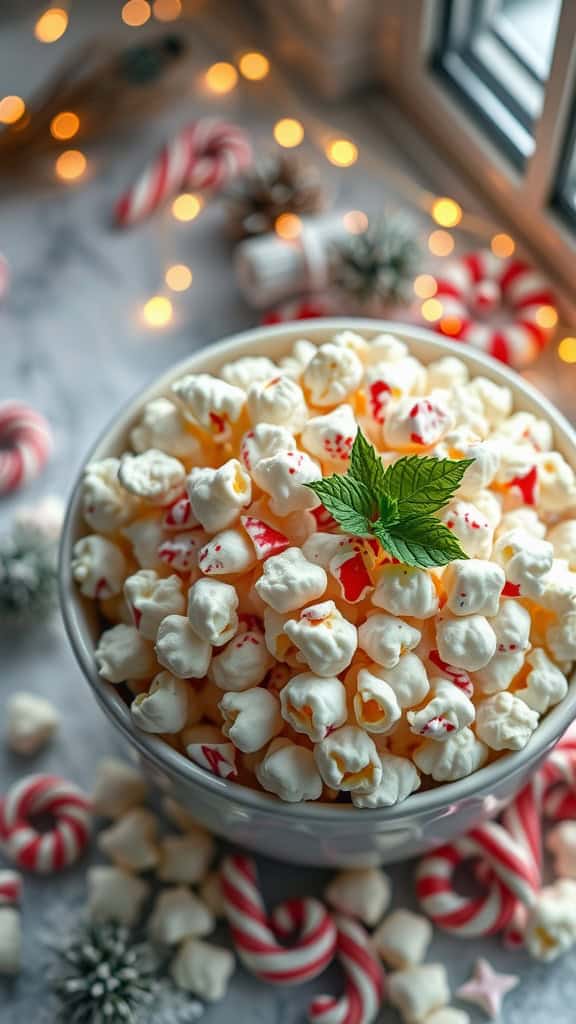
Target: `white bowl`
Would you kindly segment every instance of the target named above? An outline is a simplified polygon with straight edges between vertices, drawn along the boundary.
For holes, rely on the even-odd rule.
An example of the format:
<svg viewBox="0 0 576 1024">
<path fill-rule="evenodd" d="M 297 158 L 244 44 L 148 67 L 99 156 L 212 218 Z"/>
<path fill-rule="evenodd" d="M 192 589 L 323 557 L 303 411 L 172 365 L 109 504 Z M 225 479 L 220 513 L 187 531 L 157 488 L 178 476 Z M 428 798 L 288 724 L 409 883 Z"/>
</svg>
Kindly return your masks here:
<svg viewBox="0 0 576 1024">
<path fill-rule="evenodd" d="M 205 827 L 229 840 L 275 858 L 315 866 L 387 863 L 421 854 L 464 833 L 480 821 L 496 814 L 516 794 L 576 715 L 576 676 L 572 679 L 566 700 L 548 713 L 524 750 L 507 754 L 467 778 L 410 796 L 403 804 L 389 809 L 361 810 L 347 804 L 286 804 L 267 794 L 217 778 L 189 761 L 161 740 L 134 728 L 128 708 L 115 687 L 100 679 L 94 661 L 94 647 L 100 630 L 95 604 L 81 597 L 70 573 L 71 550 L 76 539 L 87 531 L 80 514 L 80 475 L 70 500 L 61 546 L 60 589 L 64 619 L 75 654 L 100 706 L 138 754 L 144 771 L 159 788 L 186 806 Z M 572 465 L 576 465 L 576 435 L 568 422 L 543 396 L 514 373 L 478 351 L 441 339 L 427 330 L 381 321 L 345 319 L 317 320 L 256 329 L 233 336 L 193 354 L 132 400 L 100 438 L 85 462 L 117 454 L 125 449 L 128 432 L 146 401 L 167 390 L 170 383 L 185 372 L 217 372 L 224 362 L 248 354 L 266 355 L 275 360 L 286 354 L 294 341 L 302 336 L 321 344 L 336 332 L 350 328 L 372 336 L 389 331 L 409 343 L 412 354 L 426 363 L 445 355 L 454 354 L 466 362 L 473 376 L 480 374 L 511 388 L 517 408 L 527 410 L 552 422 L 556 446 Z"/>
</svg>

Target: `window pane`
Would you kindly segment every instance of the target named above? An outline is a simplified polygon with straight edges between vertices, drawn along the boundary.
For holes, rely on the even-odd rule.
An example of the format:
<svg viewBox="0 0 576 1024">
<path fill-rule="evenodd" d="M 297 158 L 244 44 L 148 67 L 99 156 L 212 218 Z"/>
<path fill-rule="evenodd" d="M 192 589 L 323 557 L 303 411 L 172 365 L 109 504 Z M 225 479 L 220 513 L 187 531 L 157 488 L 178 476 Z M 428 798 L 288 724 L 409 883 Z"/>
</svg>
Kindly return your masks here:
<svg viewBox="0 0 576 1024">
<path fill-rule="evenodd" d="M 576 101 L 575 103 L 571 120 L 571 124 L 562 161 L 558 185 L 555 197 L 555 204 L 576 230 Z"/>
<path fill-rule="evenodd" d="M 436 67 L 492 135 L 496 136 L 514 162 L 521 165 L 532 153 L 534 146 L 534 126 L 541 112 L 545 86 L 549 73 L 561 4 L 561 0 L 445 0 L 443 29 L 435 59 Z"/>
</svg>

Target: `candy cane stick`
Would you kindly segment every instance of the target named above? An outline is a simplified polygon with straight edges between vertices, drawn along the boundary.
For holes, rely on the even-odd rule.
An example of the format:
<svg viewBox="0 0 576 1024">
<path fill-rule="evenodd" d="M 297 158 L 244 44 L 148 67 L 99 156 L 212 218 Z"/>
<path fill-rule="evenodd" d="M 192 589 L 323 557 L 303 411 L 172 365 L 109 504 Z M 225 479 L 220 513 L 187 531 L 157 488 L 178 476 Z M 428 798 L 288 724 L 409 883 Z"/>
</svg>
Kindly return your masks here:
<svg viewBox="0 0 576 1024">
<path fill-rule="evenodd" d="M 338 933 L 337 954 L 346 976 L 346 985 L 344 994 L 338 998 L 327 995 L 316 997 L 309 1006 L 308 1019 L 312 1024 L 372 1024 L 384 999 L 385 985 L 385 974 L 379 959 L 371 949 L 369 935 L 359 923 L 339 915 L 336 919 Z"/>
</svg>

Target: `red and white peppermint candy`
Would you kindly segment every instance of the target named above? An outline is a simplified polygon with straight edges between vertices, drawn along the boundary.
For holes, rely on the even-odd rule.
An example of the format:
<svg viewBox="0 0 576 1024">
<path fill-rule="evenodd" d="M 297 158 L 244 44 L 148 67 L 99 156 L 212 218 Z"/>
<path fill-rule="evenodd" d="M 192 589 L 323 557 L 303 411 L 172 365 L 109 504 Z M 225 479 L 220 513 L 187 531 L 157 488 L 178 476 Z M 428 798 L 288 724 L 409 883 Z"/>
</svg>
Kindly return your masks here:
<svg viewBox="0 0 576 1024">
<path fill-rule="evenodd" d="M 175 501 L 165 512 L 163 518 L 163 525 L 166 530 L 178 530 L 190 528 L 199 525 L 193 514 L 190 501 L 188 496 L 182 496 Z"/>
<path fill-rule="evenodd" d="M 164 146 L 152 162 L 118 201 L 115 212 L 115 218 L 118 226 L 127 227 L 143 221 L 181 191 L 188 189 L 216 192 L 229 185 L 232 180 L 249 166 L 252 160 L 252 149 L 244 133 L 238 126 L 210 118 L 204 118 L 189 124 Z"/>
<path fill-rule="evenodd" d="M 48 460 L 52 451 L 53 443 L 51 428 L 45 418 L 23 403 L 15 401 L 0 402 L 0 495 L 16 491 L 38 476 Z"/>
<path fill-rule="evenodd" d="M 55 873 L 74 863 L 86 849 L 90 833 L 90 803 L 88 798 L 77 785 L 56 776 L 39 774 L 24 777 L 11 788 L 0 805 L 0 838 L 5 855 L 22 869 L 41 874 Z M 53 827 L 45 832 L 39 832 L 31 823 L 31 818 L 41 814 L 51 815 L 55 821 Z"/>
<path fill-rule="evenodd" d="M 323 904 L 314 899 L 294 900 L 278 907 L 269 922 L 258 884 L 255 864 L 252 859 L 238 855 L 225 858 L 220 871 L 225 914 L 227 918 L 236 950 L 245 967 L 262 980 L 277 984 L 288 985 L 304 983 L 318 976 L 331 961 L 335 953 L 337 936 L 335 923 Z M 284 937 L 296 929 L 300 932 L 296 941 L 289 947 L 280 944 L 277 935 Z"/>
<path fill-rule="evenodd" d="M 164 540 L 159 546 L 157 550 L 158 559 L 180 573 L 189 573 L 198 565 L 198 553 L 206 540 L 206 535 L 202 533 L 195 533 L 190 531 L 172 535 Z"/>
<path fill-rule="evenodd" d="M 323 532 L 331 532 L 339 529 L 339 524 L 322 504 L 313 509 L 309 510 L 309 514 L 312 515 L 316 522 L 316 530 Z"/>
<path fill-rule="evenodd" d="M 242 516 L 241 524 L 253 543 L 257 559 L 261 561 L 273 555 L 279 554 L 290 547 L 290 540 L 282 533 L 260 519 L 252 516 Z"/>
<path fill-rule="evenodd" d="M 308 298 L 293 300 L 266 312 L 261 320 L 261 325 L 270 325 L 285 322 L 318 318 L 336 314 L 337 310 L 327 299 L 320 297 L 308 297 Z"/>
<path fill-rule="evenodd" d="M 233 745 L 229 743 L 197 743 L 187 745 L 186 750 L 188 756 L 197 765 L 220 778 L 228 779 L 237 776 L 236 757 L 236 751 Z"/>
<path fill-rule="evenodd" d="M 337 946 L 337 956 L 346 976 L 346 985 L 344 994 L 339 997 L 324 995 L 314 998 L 308 1009 L 308 1020 L 313 1024 L 372 1024 L 376 1017 L 384 999 L 385 991 L 385 974 L 379 958 L 371 949 L 370 938 L 365 929 L 357 922 L 342 916 L 336 916 L 336 923 L 338 931 Z"/>
<path fill-rule="evenodd" d="M 441 658 L 438 650 L 432 649 L 428 656 L 430 662 L 445 676 L 467 696 L 471 698 L 474 692 L 474 687 L 471 679 L 468 673 L 464 670 L 450 665 Z"/>
<path fill-rule="evenodd" d="M 0 906 L 7 906 L 18 907 L 21 901 L 22 887 L 22 878 L 17 872 L 10 870 L 0 870 Z"/>
<path fill-rule="evenodd" d="M 514 257 L 502 260 L 487 250 L 469 253 L 459 260 L 446 263 L 437 281 L 436 297 L 442 305 L 442 316 L 436 327 L 437 331 L 470 344 L 513 366 L 520 367 L 530 363 L 545 345 L 552 330 L 541 326 L 539 312 L 542 306 L 555 306 L 555 297 L 546 279 L 528 264 Z"/>
<path fill-rule="evenodd" d="M 368 566 L 374 566 L 380 553 L 380 546 L 377 539 L 355 537 L 343 540 L 340 548 L 330 561 L 329 565 L 330 573 L 338 582 L 343 598 L 349 603 L 357 603 L 363 600 L 374 587 L 373 581 Z"/>
</svg>

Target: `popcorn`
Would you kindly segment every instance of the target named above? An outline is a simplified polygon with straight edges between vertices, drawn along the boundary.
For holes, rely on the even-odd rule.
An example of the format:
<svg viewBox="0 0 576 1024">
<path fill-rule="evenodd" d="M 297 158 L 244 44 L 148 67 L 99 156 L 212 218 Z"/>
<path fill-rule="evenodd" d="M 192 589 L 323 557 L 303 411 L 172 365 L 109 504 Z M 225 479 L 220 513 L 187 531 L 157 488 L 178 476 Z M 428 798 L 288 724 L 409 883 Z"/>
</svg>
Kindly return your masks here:
<svg viewBox="0 0 576 1024">
<path fill-rule="evenodd" d="M 554 855 L 555 861 L 554 868 L 557 875 L 563 878 L 576 879 L 576 821 L 566 820 L 555 826 L 548 834 L 546 838 L 546 846 Z"/>
<path fill-rule="evenodd" d="M 573 947 L 576 940 L 576 883 L 570 879 L 561 878 L 541 890 L 536 903 L 530 914 L 525 935 L 525 944 L 528 951 L 535 959 L 545 962 L 553 961 Z"/>
<path fill-rule="evenodd" d="M 547 536 L 547 540 L 553 545 L 555 558 L 565 560 L 568 564 L 570 569 L 576 572 L 576 519 L 569 519 L 556 525 L 550 529 Z"/>
<path fill-rule="evenodd" d="M 456 357 L 450 356 L 445 356 L 428 364 L 427 368 L 428 382 L 428 387 L 431 391 L 438 389 L 450 388 L 454 385 L 464 385 L 468 383 L 469 377 L 469 372 L 465 363 Z"/>
<path fill-rule="evenodd" d="M 167 616 L 180 614 L 184 611 L 185 603 L 182 587 L 182 581 L 177 574 L 162 579 L 154 570 L 141 570 L 126 579 L 124 585 L 124 595 L 131 612 L 135 626 L 144 637 L 154 641 L 161 621 Z"/>
<path fill-rule="evenodd" d="M 501 653 L 497 651 L 484 668 L 474 673 L 474 683 L 483 693 L 490 694 L 507 689 L 523 667 L 526 654 L 522 651 L 511 653 Z"/>
<path fill-rule="evenodd" d="M 441 658 L 449 664 L 472 672 L 485 667 L 496 652 L 497 640 L 495 630 L 485 617 L 477 614 L 455 617 L 443 614 L 437 621 L 436 632 L 437 646 Z"/>
<path fill-rule="evenodd" d="M 525 607 L 515 600 L 507 599 L 502 603 L 498 612 L 490 621 L 492 627 L 496 635 L 497 643 L 497 652 L 501 654 L 512 653 L 519 651 L 526 651 L 530 646 L 531 616 Z"/>
<path fill-rule="evenodd" d="M 224 646 L 238 631 L 238 596 L 234 587 L 227 583 L 211 579 L 201 579 L 193 584 L 188 593 L 188 617 L 195 634 L 216 647 Z"/>
<path fill-rule="evenodd" d="M 180 497 L 162 513 L 162 524 L 164 529 L 168 532 L 186 530 L 199 525 L 197 520 L 193 514 L 191 504 L 188 496 L 184 495 Z"/>
<path fill-rule="evenodd" d="M 247 396 L 247 404 L 250 417 L 253 424 L 264 422 L 279 425 L 297 434 L 301 432 L 308 418 L 308 412 L 304 395 L 301 388 L 288 376 L 276 374 L 266 381 L 255 382 L 250 385 Z"/>
<path fill-rule="evenodd" d="M 442 577 L 442 583 L 447 595 L 446 607 L 453 614 L 457 616 L 476 614 L 487 616 L 495 616 L 498 612 L 500 597 L 505 584 L 505 575 L 502 568 L 489 561 L 478 559 L 457 560 L 447 565 Z"/>
<path fill-rule="evenodd" d="M 368 669 L 360 669 L 357 680 L 357 690 L 352 701 L 357 724 L 370 733 L 385 734 L 392 731 L 401 717 L 401 709 L 393 689 L 385 680 L 373 675 Z"/>
<path fill-rule="evenodd" d="M 349 666 L 357 647 L 357 631 L 355 626 L 341 615 L 333 601 L 325 601 L 302 610 L 298 619 L 289 619 L 284 626 L 284 632 L 298 650 L 297 660 L 308 666 L 314 674 L 324 677 L 337 675 Z"/>
<path fill-rule="evenodd" d="M 207 675 L 212 653 L 210 642 L 197 634 L 185 615 L 168 615 L 161 622 L 158 628 L 155 646 L 156 657 L 161 666 L 178 679 L 202 679 Z"/>
<path fill-rule="evenodd" d="M 271 511 L 281 518 L 293 512 L 300 512 L 317 507 L 321 503 L 314 492 L 303 485 L 322 479 L 322 473 L 318 464 L 305 453 L 298 451 L 280 451 L 274 455 L 260 460 L 254 473 L 254 477 L 259 486 L 270 496 L 269 505 Z"/>
<path fill-rule="evenodd" d="M 332 340 L 332 344 L 337 346 L 346 348 L 355 353 L 360 359 L 365 360 L 371 348 L 370 343 L 359 334 L 351 330 L 345 330 L 335 335 Z"/>
<path fill-rule="evenodd" d="M 239 692 L 257 686 L 262 682 L 274 662 L 266 646 L 264 636 L 259 630 L 248 630 L 234 637 L 219 655 L 213 656 L 208 676 L 221 690 Z"/>
<path fill-rule="evenodd" d="M 169 505 L 178 497 L 184 488 L 185 478 L 185 467 L 179 460 L 158 449 L 151 448 L 140 454 L 125 453 L 121 458 L 117 476 L 125 490 L 138 497 L 148 504 L 164 506 Z"/>
<path fill-rule="evenodd" d="M 202 448 L 197 436 L 191 432 L 185 418 L 173 402 L 163 397 L 158 397 L 145 404 L 140 422 L 130 431 L 130 442 L 136 453 L 143 453 L 149 449 L 159 449 L 168 454 L 179 458 L 192 459 L 196 462 L 202 457 Z"/>
<path fill-rule="evenodd" d="M 386 918 L 375 932 L 372 939 L 375 948 L 386 964 L 395 969 L 401 971 L 422 963 L 432 940 L 433 930 L 432 926 L 428 919 L 407 909 L 397 909 Z"/>
<path fill-rule="evenodd" d="M 447 452 L 445 456 L 454 459 L 474 459 L 473 463 L 465 471 L 458 493 L 462 498 L 474 500 L 479 492 L 491 484 L 497 472 L 500 462 L 499 448 L 494 442 L 481 440 L 475 437 L 468 429 L 460 427 L 444 437 L 441 447 Z"/>
<path fill-rule="evenodd" d="M 145 781 L 136 769 L 126 762 L 111 757 L 103 759 L 97 766 L 95 786 L 91 796 L 92 811 L 97 815 L 112 818 L 119 818 L 135 807 L 143 803 L 147 794 L 147 787 Z"/>
<path fill-rule="evenodd" d="M 289 614 L 281 615 L 270 608 L 266 608 L 264 614 L 264 633 L 266 646 L 271 655 L 280 662 L 286 662 L 294 667 L 299 665 L 298 657 L 299 653 L 297 648 L 285 634 L 284 627 L 289 619 Z"/>
<path fill-rule="evenodd" d="M 7 701 L 5 708 L 5 722 L 6 738 L 9 749 L 20 755 L 33 756 L 51 740 L 58 728 L 60 721 L 60 716 L 52 703 L 46 699 L 23 691 L 14 693 Z"/>
<path fill-rule="evenodd" d="M 528 412 L 521 411 L 515 413 L 501 423 L 494 432 L 493 436 L 498 439 L 506 439 L 517 445 L 527 445 L 537 451 L 545 452 L 549 450 L 553 442 L 553 434 L 551 426 L 546 420 L 540 419 Z"/>
<path fill-rule="evenodd" d="M 402 709 L 412 707 L 422 702 L 429 692 L 429 681 L 424 665 L 418 656 L 411 652 L 401 656 L 397 665 L 391 668 L 383 668 L 375 664 L 369 665 L 369 671 L 375 676 L 387 682 L 395 694 L 398 703 Z"/>
<path fill-rule="evenodd" d="M 408 711 L 407 718 L 412 733 L 442 742 L 446 741 L 448 737 L 468 726 L 475 720 L 475 707 L 471 700 L 456 686 L 448 679 L 440 678 L 432 681 L 433 698 L 419 711 Z"/>
<path fill-rule="evenodd" d="M 319 742 L 337 728 L 345 723 L 347 718 L 347 701 L 346 690 L 343 684 L 336 676 L 323 678 L 311 673 L 302 673 L 292 677 L 283 687 L 280 692 L 281 713 L 284 720 L 297 732 L 305 734 L 313 742 Z"/>
<path fill-rule="evenodd" d="M 484 699 L 477 705 L 476 730 L 479 739 L 493 750 L 519 750 L 524 748 L 538 724 L 539 714 L 515 695 L 506 690 Z"/>
<path fill-rule="evenodd" d="M 454 501 L 441 513 L 440 518 L 448 528 L 452 530 L 469 558 L 485 559 L 489 558 L 492 550 L 494 528 L 476 506 L 471 503 L 462 501 Z"/>
<path fill-rule="evenodd" d="M 280 613 L 296 610 L 309 602 L 321 597 L 327 587 L 327 576 L 323 568 L 308 561 L 299 548 L 291 547 L 282 553 L 269 558 L 264 562 L 262 575 L 255 585 L 256 591 L 264 602 Z"/>
<path fill-rule="evenodd" d="M 132 702 L 130 709 L 133 722 L 141 730 L 150 733 L 174 734 L 180 732 L 186 724 L 188 716 L 188 685 L 181 679 L 176 678 L 168 672 L 161 672 L 152 681 L 149 691 L 139 694 Z"/>
<path fill-rule="evenodd" d="M 162 839 L 160 846 L 160 863 L 158 871 L 158 877 L 161 881 L 178 884 L 193 885 L 199 882 L 205 877 L 214 856 L 214 839 L 200 827 L 189 830 L 185 836 L 167 836 Z"/>
<path fill-rule="evenodd" d="M 92 529 L 103 533 L 114 532 L 133 518 L 138 507 L 138 500 L 127 494 L 117 478 L 121 460 L 113 458 L 106 459 L 90 463 L 85 469 L 82 488 L 82 506 L 84 519 Z"/>
<path fill-rule="evenodd" d="M 422 634 L 418 629 L 400 619 L 391 615 L 376 613 L 369 616 L 363 624 L 359 627 L 358 636 L 359 647 L 374 661 L 385 668 L 391 668 L 397 665 L 401 656 L 417 647 L 421 640 Z"/>
<path fill-rule="evenodd" d="M 128 526 L 122 529 L 122 535 L 127 538 L 132 546 L 132 552 L 140 568 L 157 570 L 164 569 L 164 564 L 158 556 L 158 551 L 165 538 L 165 534 L 161 520 L 148 516 L 145 518 L 137 519 Z"/>
<path fill-rule="evenodd" d="M 251 478 L 237 459 L 230 459 L 216 470 L 209 467 L 193 468 L 187 479 L 187 488 L 193 514 L 208 533 L 215 533 L 232 525 L 238 518 L 242 510 L 250 504 L 252 495 Z"/>
<path fill-rule="evenodd" d="M 311 534 L 306 540 L 302 546 L 302 551 L 305 557 L 311 562 L 328 570 L 333 557 L 340 551 L 343 545 L 348 545 L 348 538 L 336 535 L 319 530 Z"/>
<path fill-rule="evenodd" d="M 552 544 L 533 536 L 524 530 L 517 528 L 500 535 L 494 546 L 493 559 L 504 568 L 507 580 L 519 587 L 519 594 L 537 599 L 544 589 L 543 578 L 552 568 L 554 554 Z"/>
<path fill-rule="evenodd" d="M 344 404 L 324 415 L 308 418 L 301 435 L 301 444 L 309 453 L 321 459 L 339 463 L 348 461 L 358 428 L 354 412 L 350 405 Z"/>
<path fill-rule="evenodd" d="M 357 355 L 348 347 L 327 342 L 318 347 L 303 373 L 303 382 L 311 403 L 316 406 L 323 407 L 335 406 L 345 400 L 352 391 L 359 387 L 363 377 L 363 366 Z"/>
<path fill-rule="evenodd" d="M 420 787 L 420 777 L 417 769 L 410 759 L 387 752 L 380 752 L 380 760 L 382 768 L 382 777 L 378 786 L 368 794 L 356 790 L 351 793 L 352 804 L 359 808 L 376 808 L 393 806 L 404 801 L 409 795 Z"/>
<path fill-rule="evenodd" d="M 563 614 L 576 610 L 576 573 L 570 570 L 567 561 L 554 558 L 550 572 L 541 578 L 542 590 L 538 597 L 538 602 L 542 607 L 559 614 Z"/>
<path fill-rule="evenodd" d="M 425 619 L 436 615 L 438 608 L 438 594 L 431 575 L 424 569 L 390 563 L 383 566 L 378 572 L 375 592 L 372 596 L 372 603 L 395 616 L 410 616 L 420 619 Z"/>
<path fill-rule="evenodd" d="M 369 364 L 376 362 L 385 361 L 393 363 L 403 360 L 408 355 L 408 349 L 406 344 L 395 336 L 387 333 L 377 335 L 370 339 L 364 351 L 363 356 L 364 360 Z"/>
<path fill-rule="evenodd" d="M 22 961 L 22 935 L 20 910 L 14 906 L 0 905 L 0 976 L 16 975 L 20 972 Z"/>
<path fill-rule="evenodd" d="M 148 679 L 155 673 L 156 665 L 152 644 L 133 626 L 119 624 L 103 632 L 98 641 L 94 654 L 96 665 L 100 676 L 109 682 L 118 684 L 130 679 Z"/>
<path fill-rule="evenodd" d="M 311 342 L 305 339 L 298 339 L 293 345 L 290 355 L 280 359 L 279 364 L 284 374 L 296 378 L 300 377 L 317 351 L 317 346 Z"/>
<path fill-rule="evenodd" d="M 505 386 L 499 386 L 487 378 L 479 376 L 473 379 L 469 386 L 469 391 L 478 396 L 482 403 L 484 414 L 491 426 L 496 427 L 506 418 L 510 415 L 513 400 L 511 389 Z"/>
<path fill-rule="evenodd" d="M 149 898 L 151 887 L 149 883 L 116 866 L 98 865 L 89 868 L 87 872 L 88 900 L 88 911 L 90 919 L 95 922 L 114 922 L 128 928 L 135 926 L 142 911 L 145 901 Z"/>
<path fill-rule="evenodd" d="M 243 390 L 209 374 L 188 374 L 173 383 L 172 390 L 183 405 L 188 414 L 219 443 L 229 440 L 231 433 L 231 426 L 239 420 L 244 408 L 246 396 Z"/>
<path fill-rule="evenodd" d="M 542 540 L 546 534 L 546 526 L 539 520 L 537 512 L 534 508 L 526 506 L 521 507 L 505 512 L 501 519 L 496 532 L 498 538 L 503 534 L 518 529 L 522 530 L 534 537 Z"/>
<path fill-rule="evenodd" d="M 266 381 L 273 377 L 278 371 L 277 365 L 268 358 L 263 356 L 245 356 L 225 364 L 221 369 L 219 375 L 225 382 L 244 391 L 248 391 L 252 383 Z"/>
<path fill-rule="evenodd" d="M 237 575 L 245 573 L 253 567 L 256 561 L 253 545 L 249 541 L 244 532 L 236 529 L 227 529 L 215 535 L 201 548 L 198 554 L 198 565 L 202 573 L 206 575 Z"/>
<path fill-rule="evenodd" d="M 263 789 L 276 795 L 283 801 L 293 803 L 319 799 L 323 790 L 322 780 L 318 771 L 312 751 L 304 747 L 298 746 L 287 739 L 279 738 L 272 741 L 264 757 L 256 768 L 256 778 Z"/>
<path fill-rule="evenodd" d="M 479 492 L 475 495 L 474 502 L 475 506 L 494 531 L 498 528 L 502 519 L 502 497 L 489 490 L 484 490 Z"/>
<path fill-rule="evenodd" d="M 406 1024 L 423 1024 L 432 1012 L 447 1005 L 450 997 L 446 968 L 441 964 L 426 964 L 411 967 L 394 973 L 388 977 L 388 995 L 391 1003 L 399 1010 Z"/>
<path fill-rule="evenodd" d="M 348 725 L 335 730 L 315 746 L 314 753 L 317 767 L 324 782 L 330 788 L 347 792 L 354 791 L 369 793 L 378 787 L 382 779 L 382 766 L 377 749 L 372 739 L 361 729 Z"/>
<path fill-rule="evenodd" d="M 297 445 L 292 433 L 285 427 L 268 423 L 258 423 L 243 436 L 240 446 L 240 459 L 245 467 L 253 476 L 256 482 L 260 485 L 257 470 L 259 462 L 281 452 L 296 451 Z"/>
<path fill-rule="evenodd" d="M 202 531 L 188 531 L 169 535 L 163 539 L 157 550 L 158 561 L 183 575 L 196 574 L 198 553 L 206 539 L 206 534 Z"/>
<path fill-rule="evenodd" d="M 502 445 L 500 453 L 500 465 L 495 477 L 495 482 L 501 489 L 526 505 L 534 506 L 539 498 L 539 477 L 534 451 L 525 445 Z"/>
<path fill-rule="evenodd" d="M 383 436 L 387 447 L 400 451 L 419 451 L 431 447 L 439 442 L 442 438 L 454 425 L 454 419 L 446 403 L 439 398 L 410 396 L 402 398 L 391 406 L 383 425 Z"/>
<path fill-rule="evenodd" d="M 430 397 L 439 398 L 448 403 L 455 421 L 455 427 L 465 427 L 481 439 L 486 438 L 489 432 L 489 425 L 484 413 L 484 406 L 478 395 L 471 390 L 470 386 L 456 383 L 449 388 L 431 390 Z"/>
<path fill-rule="evenodd" d="M 554 658 L 560 662 L 572 661 L 576 659 L 576 612 L 568 612 L 560 617 L 557 623 L 551 625 L 546 631 L 546 644 Z"/>
<path fill-rule="evenodd" d="M 256 687 L 239 693 L 229 692 L 224 695 L 219 704 L 223 720 L 222 729 L 224 736 L 231 740 L 235 747 L 245 753 L 251 753 L 260 750 L 282 731 L 283 724 L 278 698 L 267 690 L 260 687 Z"/>
<path fill-rule="evenodd" d="M 480 768 L 486 763 L 488 756 L 488 747 L 477 738 L 470 728 L 464 728 L 458 732 L 451 734 L 444 743 L 439 743 L 432 739 L 425 740 L 413 753 L 413 761 L 423 774 L 430 775 L 436 782 L 452 782 L 468 776 Z"/>
<path fill-rule="evenodd" d="M 544 452 L 537 459 L 539 491 L 539 505 L 546 512 L 565 512 L 568 508 L 576 508 L 576 476 L 572 468 L 559 452 Z"/>
<path fill-rule="evenodd" d="M 339 913 L 358 919 L 369 927 L 375 926 L 381 919 L 389 906 L 391 898 L 391 887 L 389 878 L 379 868 L 372 867 L 368 868 L 350 869 L 339 872 L 324 890 L 324 897 L 327 903 Z"/>
<path fill-rule="evenodd" d="M 97 843 L 99 850 L 119 867 L 136 873 L 148 871 L 157 865 L 159 856 L 157 844 L 158 823 L 154 814 L 144 808 L 137 808 L 129 811 L 121 817 L 111 826 L 99 833 Z"/>
<path fill-rule="evenodd" d="M 119 547 L 106 538 L 98 535 L 90 535 L 80 539 L 74 544 L 71 566 L 73 578 L 79 586 L 81 593 L 91 598 L 106 598 L 120 593 L 126 574 L 126 560 L 123 553 Z"/>
<path fill-rule="evenodd" d="M 225 997 L 230 979 L 235 969 L 235 959 L 233 953 L 222 947 L 206 943 L 194 938 L 189 938 L 184 942 L 171 966 L 171 975 L 177 986 L 208 1002 L 217 1002 Z"/>
<path fill-rule="evenodd" d="M 201 937 L 209 934 L 215 929 L 215 918 L 210 908 L 200 899 L 185 887 L 172 887 L 160 891 L 157 895 L 153 910 L 148 921 L 148 933 L 153 941 L 165 946 L 179 945 L 182 941 L 191 937 Z"/>
<path fill-rule="evenodd" d="M 199 894 L 203 902 L 210 910 L 216 919 L 225 917 L 224 902 L 221 880 L 219 871 L 215 870 L 207 874 L 199 888 Z"/>
</svg>

